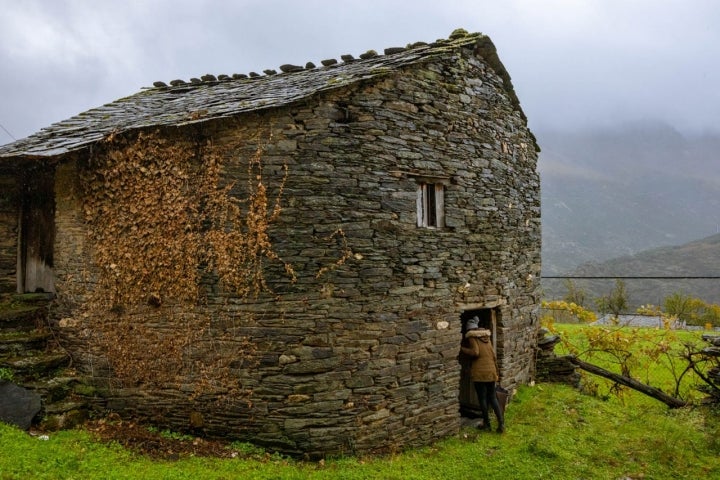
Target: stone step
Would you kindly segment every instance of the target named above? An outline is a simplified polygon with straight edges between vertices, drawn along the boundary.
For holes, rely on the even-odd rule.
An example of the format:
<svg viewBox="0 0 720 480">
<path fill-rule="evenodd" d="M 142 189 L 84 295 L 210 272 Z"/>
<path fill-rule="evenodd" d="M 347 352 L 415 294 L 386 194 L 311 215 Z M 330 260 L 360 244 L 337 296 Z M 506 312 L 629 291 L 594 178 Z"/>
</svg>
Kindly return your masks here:
<svg viewBox="0 0 720 480">
<path fill-rule="evenodd" d="M 49 373 L 58 368 L 66 366 L 70 364 L 70 358 L 65 352 L 45 352 L 30 356 L 17 356 L 0 360 L 0 367 L 4 367 L 9 368 L 15 371 L 16 375 L 27 377 L 40 377 Z"/>
<path fill-rule="evenodd" d="M 44 409 L 44 415 L 40 425 L 44 430 L 54 431 L 64 429 L 73 428 L 83 423 L 88 417 L 89 410 L 86 402 L 70 399 L 61 401 L 45 404 Z"/>
<path fill-rule="evenodd" d="M 23 386 L 28 389 L 36 392 L 41 395 L 45 402 L 50 403 L 57 402 L 65 399 L 73 392 L 73 388 L 79 383 L 78 377 L 51 377 L 24 383 Z"/>
<path fill-rule="evenodd" d="M 60 401 L 48 403 L 44 406 L 44 411 L 46 415 L 54 415 L 66 413 L 70 412 L 74 410 L 86 409 L 88 405 L 85 401 L 73 399 L 65 399 Z"/>
<path fill-rule="evenodd" d="M 14 302 L 18 302 L 26 304 L 30 304 L 45 305 L 52 301 L 55 297 L 55 293 L 47 293 L 43 292 L 41 293 L 32 293 L 14 294 L 10 297 Z"/>
<path fill-rule="evenodd" d="M 6 308 L 0 308 L 0 331 L 6 332 L 9 331 L 30 331 L 42 327 L 47 316 L 47 310 L 46 306 L 28 305 L 11 305 Z"/>
<path fill-rule="evenodd" d="M 48 331 L 35 329 L 30 331 L 20 331 L 22 330 L 0 332 L 0 356 L 7 356 L 12 354 L 21 355 L 31 351 L 39 351 L 44 350 L 47 346 L 48 340 L 52 338 L 52 334 Z"/>
</svg>

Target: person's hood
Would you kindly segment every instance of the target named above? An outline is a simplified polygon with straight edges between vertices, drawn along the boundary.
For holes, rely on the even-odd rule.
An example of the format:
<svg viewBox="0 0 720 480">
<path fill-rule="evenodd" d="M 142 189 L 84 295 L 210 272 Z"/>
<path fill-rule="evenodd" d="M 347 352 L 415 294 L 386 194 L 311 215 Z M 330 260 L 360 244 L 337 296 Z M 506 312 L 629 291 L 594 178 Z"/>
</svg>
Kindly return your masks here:
<svg viewBox="0 0 720 480">
<path fill-rule="evenodd" d="M 484 342 L 488 342 L 490 339 L 491 331 L 487 329 L 476 329 L 466 332 L 465 337 L 468 338 L 474 337 Z"/>
</svg>

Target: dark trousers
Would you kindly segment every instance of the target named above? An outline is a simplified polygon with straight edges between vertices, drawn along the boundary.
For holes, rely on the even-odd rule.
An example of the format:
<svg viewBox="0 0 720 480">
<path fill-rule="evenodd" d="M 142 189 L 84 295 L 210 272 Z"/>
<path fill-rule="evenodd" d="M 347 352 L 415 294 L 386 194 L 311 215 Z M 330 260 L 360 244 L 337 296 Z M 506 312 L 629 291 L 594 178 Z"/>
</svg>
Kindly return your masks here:
<svg viewBox="0 0 720 480">
<path fill-rule="evenodd" d="M 504 426 L 504 421 L 503 414 L 500 408 L 497 397 L 496 392 L 495 382 L 474 382 L 474 385 L 480 405 L 484 422 L 484 426 L 489 427 L 490 423 L 489 418 L 489 412 L 488 407 L 491 407 L 497 419 L 499 426 Z"/>
</svg>

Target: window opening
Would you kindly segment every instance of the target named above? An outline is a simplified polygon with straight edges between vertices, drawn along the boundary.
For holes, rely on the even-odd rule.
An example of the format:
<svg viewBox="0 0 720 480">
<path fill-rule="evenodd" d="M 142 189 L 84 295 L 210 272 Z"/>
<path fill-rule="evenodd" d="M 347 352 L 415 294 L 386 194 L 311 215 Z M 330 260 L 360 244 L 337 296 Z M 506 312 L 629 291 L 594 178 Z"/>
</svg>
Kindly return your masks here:
<svg viewBox="0 0 720 480">
<path fill-rule="evenodd" d="M 418 185 L 418 197 L 417 201 L 418 223 L 418 227 L 435 228 L 440 228 L 444 227 L 444 185 L 440 183 L 423 183 Z"/>
</svg>

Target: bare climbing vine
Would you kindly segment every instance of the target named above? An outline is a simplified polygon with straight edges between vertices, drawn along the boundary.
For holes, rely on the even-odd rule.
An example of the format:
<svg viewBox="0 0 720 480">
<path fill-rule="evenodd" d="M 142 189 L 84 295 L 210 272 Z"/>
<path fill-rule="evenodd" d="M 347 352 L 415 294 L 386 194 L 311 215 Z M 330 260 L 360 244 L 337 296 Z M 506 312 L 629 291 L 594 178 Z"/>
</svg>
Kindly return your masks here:
<svg viewBox="0 0 720 480">
<path fill-rule="evenodd" d="M 327 242 L 335 241 L 340 243 L 341 253 L 340 257 L 333 263 L 329 265 L 321 267 L 316 274 L 315 278 L 319 278 L 327 273 L 332 271 L 345 264 L 348 260 L 354 256 L 352 250 L 348 247 L 347 238 L 344 232 L 341 228 L 338 228 L 328 236 L 322 239 Z"/>
<path fill-rule="evenodd" d="M 207 142 L 199 146 L 189 142 L 170 141 L 156 134 L 140 133 L 133 140 L 109 136 L 103 152 L 94 156 L 89 167 L 83 173 L 85 219 L 90 226 L 90 238 L 95 251 L 95 260 L 100 269 L 98 292 L 102 292 L 104 302 L 120 307 L 144 300 L 154 306 L 166 299 L 194 302 L 198 300 L 200 277 L 203 273 L 215 271 L 224 287 L 241 297 L 252 293 L 256 295 L 266 287 L 262 274 L 263 260 L 280 261 L 268 237 L 268 226 L 277 219 L 281 211 L 280 201 L 287 176 L 287 165 L 271 206 L 262 174 L 261 149 L 248 161 L 247 199 L 240 199 L 230 194 L 233 184 L 221 185 L 220 176 L 225 152 Z M 285 269 L 294 281 L 295 275 L 291 265 L 285 263 Z"/>
<path fill-rule="evenodd" d="M 283 166 L 284 175 L 271 206 L 267 186 L 263 183 L 262 170 L 262 150 L 258 149 L 248 162 L 247 183 L 248 198 L 241 202 L 229 194 L 233 185 L 227 185 L 217 194 L 209 196 L 207 216 L 211 224 L 205 236 L 210 251 L 208 257 L 210 269 L 215 269 L 221 282 L 234 290 L 237 295 L 243 297 L 253 293 L 256 297 L 261 291 L 269 290 L 263 275 L 263 262 L 267 260 L 274 261 L 282 261 L 274 250 L 268 235 L 268 227 L 278 219 L 282 209 L 280 203 L 288 173 L 287 164 Z M 283 261 L 285 270 L 293 282 L 297 279 L 293 266 Z M 215 165 L 211 180 L 216 186 L 219 182 L 219 170 Z"/>
<path fill-rule="evenodd" d="M 238 393 L 237 385 L 233 384 L 227 349 L 231 349 L 235 360 L 252 351 L 252 344 L 236 330 L 213 327 L 213 318 L 225 314 L 198 307 L 203 303 L 203 281 L 216 277 L 221 286 L 239 299 L 268 289 L 263 273 L 264 262 L 281 262 L 290 278 L 295 282 L 295 273 L 291 265 L 283 262 L 274 250 L 267 229 L 280 216 L 282 195 L 287 175 L 287 166 L 271 199 L 262 172 L 262 147 L 248 161 L 246 198 L 231 194 L 235 185 L 221 181 L 225 158 L 236 154 L 238 144 L 220 149 L 208 141 L 171 140 L 155 132 L 121 137 L 112 135 L 107 138 L 81 171 L 84 213 L 97 272 L 92 298 L 85 313 L 115 376 L 126 385 L 163 385 L 187 381 L 188 375 L 195 378 L 196 395 L 219 389 L 226 393 Z"/>
</svg>

